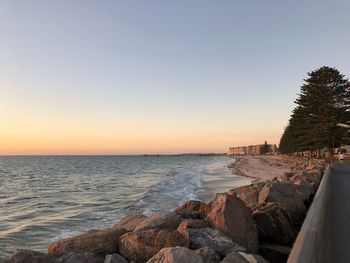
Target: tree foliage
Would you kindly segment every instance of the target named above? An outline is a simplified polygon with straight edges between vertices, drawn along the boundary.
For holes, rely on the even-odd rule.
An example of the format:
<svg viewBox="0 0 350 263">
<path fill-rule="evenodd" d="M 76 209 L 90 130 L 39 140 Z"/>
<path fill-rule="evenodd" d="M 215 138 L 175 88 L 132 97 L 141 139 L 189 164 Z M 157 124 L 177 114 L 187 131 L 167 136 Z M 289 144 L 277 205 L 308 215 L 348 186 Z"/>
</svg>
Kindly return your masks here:
<svg viewBox="0 0 350 263">
<path fill-rule="evenodd" d="M 291 153 L 301 151 L 320 149 L 326 147 L 330 149 L 338 147 L 342 144 L 348 143 L 349 139 L 350 117 L 350 81 L 336 69 L 324 66 L 314 71 L 308 73 L 308 78 L 304 80 L 300 93 L 295 101 L 296 106 L 292 113 L 289 123 L 285 129 L 280 142 L 280 151 L 283 153 Z"/>
</svg>

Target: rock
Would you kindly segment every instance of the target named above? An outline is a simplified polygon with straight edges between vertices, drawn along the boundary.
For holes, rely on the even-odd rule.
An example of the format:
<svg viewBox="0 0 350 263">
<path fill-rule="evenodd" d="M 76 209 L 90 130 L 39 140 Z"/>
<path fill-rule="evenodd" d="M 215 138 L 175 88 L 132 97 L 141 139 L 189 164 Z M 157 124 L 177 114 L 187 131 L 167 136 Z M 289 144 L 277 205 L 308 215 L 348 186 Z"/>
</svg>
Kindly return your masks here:
<svg viewBox="0 0 350 263">
<path fill-rule="evenodd" d="M 48 255 L 40 252 L 28 250 L 20 249 L 16 249 L 10 258 L 7 262 L 10 263 L 44 263 L 49 262 L 47 263 L 53 262 L 53 260 L 49 260 Z"/>
<path fill-rule="evenodd" d="M 186 220 L 182 220 L 181 224 L 178 226 L 177 231 L 183 234 L 186 234 L 185 230 L 188 228 L 197 228 L 195 229 L 201 228 L 205 228 L 210 227 L 210 225 L 208 221 L 200 219 L 184 219 Z"/>
<path fill-rule="evenodd" d="M 118 254 L 110 254 L 112 255 L 107 255 L 105 258 L 105 259 L 104 263 L 128 263 L 128 262 L 125 258 Z"/>
<path fill-rule="evenodd" d="M 187 219 L 199 219 L 203 218 L 203 216 L 201 212 L 186 208 L 185 209 L 175 212 L 182 217 L 180 218 Z"/>
<path fill-rule="evenodd" d="M 262 243 L 261 245 L 260 243 L 260 254 L 267 260 L 273 263 L 283 263 L 287 262 L 289 255 L 291 251 L 291 247 L 275 244 Z"/>
<path fill-rule="evenodd" d="M 258 203 L 259 192 L 262 188 L 265 185 L 262 183 L 254 183 L 256 184 L 246 185 L 248 186 L 243 186 L 233 189 L 229 191 L 230 194 L 234 194 L 243 201 L 246 205 L 248 207 L 252 210 Z"/>
<path fill-rule="evenodd" d="M 200 218 L 204 218 L 210 209 L 209 205 L 203 202 L 195 200 L 191 200 L 189 201 L 188 201 L 179 207 L 175 209 L 175 213 L 180 214 L 183 210 L 188 209 L 196 211 L 201 213 L 202 217 Z"/>
<path fill-rule="evenodd" d="M 203 261 L 200 255 L 189 249 L 184 247 L 167 247 L 169 248 L 164 248 L 159 251 L 156 255 L 146 262 L 149 263 L 203 263 Z"/>
<path fill-rule="evenodd" d="M 206 228 L 196 229 L 186 228 L 184 236 L 189 238 L 190 244 L 189 244 L 191 249 L 196 249 L 204 247 L 208 247 L 214 249 L 218 253 L 223 256 L 225 256 L 229 253 L 233 251 L 245 251 L 246 249 L 233 242 L 231 238 L 223 233 L 219 230 L 210 228 Z"/>
<path fill-rule="evenodd" d="M 155 214 L 141 222 L 134 230 L 135 231 L 142 231 L 150 229 L 176 229 L 181 222 L 181 217 L 175 213 L 173 212 L 162 212 Z"/>
<path fill-rule="evenodd" d="M 301 180 L 299 180 L 294 183 L 296 191 L 297 194 L 301 197 L 304 202 L 305 205 L 307 205 L 310 203 L 311 199 L 315 192 L 314 188 L 313 187 L 309 182 Z"/>
<path fill-rule="evenodd" d="M 55 263 L 59 262 L 70 263 L 103 263 L 104 259 L 102 256 L 91 253 L 83 252 L 84 253 L 64 252 L 60 252 L 52 254 L 46 254 L 39 252 L 28 250 L 17 249 L 14 253 L 9 260 L 8 263 Z"/>
<path fill-rule="evenodd" d="M 135 228 L 143 222 L 143 221 L 148 218 L 145 215 L 141 214 L 130 214 L 121 219 L 117 224 L 113 225 L 112 229 L 113 228 L 124 228 L 127 232 L 134 231 Z"/>
<path fill-rule="evenodd" d="M 213 249 L 209 247 L 203 247 L 196 250 L 194 251 L 197 253 L 202 257 L 203 261 L 203 263 L 219 263 L 221 260 L 221 258 L 219 254 Z"/>
<path fill-rule="evenodd" d="M 282 206 L 286 208 L 294 225 L 300 225 L 303 221 L 305 217 L 306 213 L 306 208 L 302 198 L 296 194 L 296 189 L 295 185 L 275 182 L 270 182 L 265 185 L 261 191 L 259 195 L 259 203 L 261 204 L 271 202 L 277 202 Z"/>
<path fill-rule="evenodd" d="M 60 240 L 53 243 L 48 246 L 48 253 L 50 254 L 56 252 L 89 252 L 99 254 L 112 254 L 118 252 L 118 243 L 119 237 L 127 231 L 125 229 L 113 228 L 114 229 L 92 230 L 77 236 L 70 238 Z"/>
<path fill-rule="evenodd" d="M 215 198 L 209 203 L 211 209 L 207 216 L 207 220 L 210 222 L 213 227 L 220 230 L 232 238 L 233 241 L 241 246 L 245 247 L 248 251 L 253 252 L 258 252 L 258 238 L 256 228 L 252 216 L 251 211 L 247 208 L 242 200 L 235 195 L 227 194 L 217 194 Z"/>
<path fill-rule="evenodd" d="M 162 248 L 167 247 L 172 247 L 179 246 L 188 247 L 189 241 L 183 235 L 176 231 L 166 230 L 150 230 L 135 232 L 131 232 L 127 233 L 120 237 L 119 246 L 120 254 L 129 260 L 134 260 L 136 263 L 141 262 L 145 262 L 159 252 Z"/>
<path fill-rule="evenodd" d="M 69 252 L 58 252 L 60 253 L 50 254 L 49 257 L 54 260 L 55 263 L 61 262 L 68 263 L 103 263 L 104 261 L 104 257 L 100 255 L 98 255 L 88 252 L 79 253 Z"/>
<path fill-rule="evenodd" d="M 286 209 L 282 207 L 277 203 L 267 203 L 266 206 L 262 207 L 257 210 L 253 212 L 253 217 L 255 222 L 257 226 L 258 231 L 259 239 L 266 239 L 275 241 L 281 244 L 292 244 L 295 238 L 295 235 L 289 215 Z"/>
<path fill-rule="evenodd" d="M 239 252 L 240 255 L 244 257 L 247 261 L 247 262 L 252 263 L 269 263 L 269 261 L 265 260 L 262 256 L 255 254 L 247 254 L 243 252 Z"/>
<path fill-rule="evenodd" d="M 280 175 L 276 177 L 272 180 L 282 183 L 289 183 L 289 181 L 287 177 L 283 175 Z"/>
<path fill-rule="evenodd" d="M 222 263 L 248 263 L 248 261 L 241 255 L 237 252 L 232 252 L 228 254 L 221 262 Z"/>
</svg>

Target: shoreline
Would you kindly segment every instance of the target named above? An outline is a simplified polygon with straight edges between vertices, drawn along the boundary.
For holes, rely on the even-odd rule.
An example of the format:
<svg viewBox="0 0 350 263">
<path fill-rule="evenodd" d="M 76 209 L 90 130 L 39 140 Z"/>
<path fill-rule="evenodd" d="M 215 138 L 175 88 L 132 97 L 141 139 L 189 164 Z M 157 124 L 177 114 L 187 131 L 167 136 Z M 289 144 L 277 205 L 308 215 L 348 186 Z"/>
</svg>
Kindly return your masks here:
<svg viewBox="0 0 350 263">
<path fill-rule="evenodd" d="M 232 171 L 238 175 L 254 179 L 254 182 L 258 182 L 268 180 L 273 180 L 274 177 L 282 176 L 284 173 L 288 173 L 292 172 L 292 169 L 288 163 L 284 160 L 282 156 L 278 155 L 249 156 L 232 156 L 231 158 L 237 159 L 229 167 Z"/>
<path fill-rule="evenodd" d="M 245 176 L 251 178 L 251 183 L 222 192 L 220 189 L 228 189 L 227 183 L 230 178 L 226 176 L 211 183 L 211 189 L 217 193 L 210 201 L 188 201 L 171 212 L 159 212 L 148 217 L 141 214 L 127 215 L 110 228 L 87 231 L 77 236 L 56 241 L 48 245 L 48 254 L 25 250 L 16 250 L 9 262 L 14 258 L 29 258 L 36 262 L 81 262 L 72 260 L 61 260 L 65 258 L 77 257 L 85 261 L 103 263 L 105 258 L 114 256 L 123 258 L 124 262 L 164 262 L 154 260 L 158 257 L 163 257 L 165 253 L 179 253 L 188 257 L 197 257 L 199 262 L 207 257 L 210 249 L 210 254 L 215 256 L 217 260 L 212 262 L 223 262 L 230 257 L 254 258 L 264 263 L 277 253 L 279 257 L 285 259 L 305 217 L 307 209 L 320 182 L 324 166 L 322 160 L 308 160 L 295 157 L 277 156 L 244 156 L 230 165 L 233 174 L 239 172 L 239 176 Z M 226 251 L 221 250 L 224 244 L 217 244 L 222 240 L 229 244 Z M 205 189 L 203 195 L 207 197 L 202 199 L 209 199 L 209 192 Z M 158 240 L 151 243 L 146 240 Z M 16 263 L 28 262 L 20 260 Z M 164 248 L 170 247 L 170 251 Z"/>
</svg>

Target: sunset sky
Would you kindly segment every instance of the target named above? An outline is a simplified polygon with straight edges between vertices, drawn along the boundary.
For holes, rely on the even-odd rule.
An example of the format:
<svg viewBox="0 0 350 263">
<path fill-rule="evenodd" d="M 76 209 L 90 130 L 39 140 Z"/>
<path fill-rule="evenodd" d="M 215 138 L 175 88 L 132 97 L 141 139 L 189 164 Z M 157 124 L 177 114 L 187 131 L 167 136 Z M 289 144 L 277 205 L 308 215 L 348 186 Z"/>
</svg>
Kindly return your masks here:
<svg viewBox="0 0 350 263">
<path fill-rule="evenodd" d="M 349 78 L 350 72 L 350 0 L 286 1 L 275 0 L 259 1 L 88 1 L 84 0 L 36 1 L 3 0 L 0 4 L 0 154 L 125 154 L 203 152 L 225 152 L 229 146 L 262 143 L 266 140 L 270 143 L 278 143 L 293 108 L 295 99 L 306 73 L 324 65 L 336 67 Z"/>
</svg>

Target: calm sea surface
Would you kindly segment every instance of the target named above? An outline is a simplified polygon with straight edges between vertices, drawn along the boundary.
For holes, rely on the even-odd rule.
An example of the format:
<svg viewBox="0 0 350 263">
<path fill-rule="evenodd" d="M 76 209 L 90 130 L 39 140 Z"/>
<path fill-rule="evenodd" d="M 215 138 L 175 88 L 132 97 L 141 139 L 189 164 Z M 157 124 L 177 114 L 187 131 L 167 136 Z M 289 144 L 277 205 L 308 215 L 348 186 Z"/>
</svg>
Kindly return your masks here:
<svg viewBox="0 0 350 263">
<path fill-rule="evenodd" d="M 5 258 L 16 248 L 24 248 L 45 251 L 48 243 L 63 238 L 78 234 L 92 228 L 101 228 L 110 226 L 115 223 L 126 214 L 133 212 L 141 212 L 149 214 L 163 210 L 169 210 L 189 199 L 203 198 L 203 191 L 210 191 L 210 185 L 215 185 L 215 181 L 226 182 L 227 190 L 235 186 L 249 183 L 249 179 L 233 175 L 227 167 L 233 160 L 225 157 L 187 156 L 50 156 L 21 157 L 0 157 L 0 258 Z"/>
</svg>

